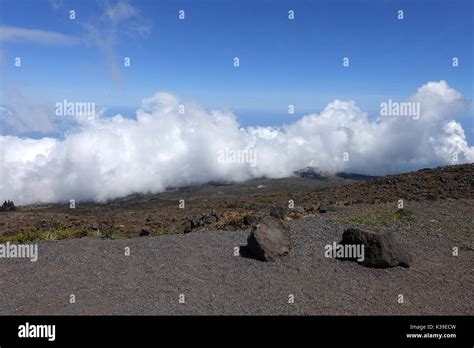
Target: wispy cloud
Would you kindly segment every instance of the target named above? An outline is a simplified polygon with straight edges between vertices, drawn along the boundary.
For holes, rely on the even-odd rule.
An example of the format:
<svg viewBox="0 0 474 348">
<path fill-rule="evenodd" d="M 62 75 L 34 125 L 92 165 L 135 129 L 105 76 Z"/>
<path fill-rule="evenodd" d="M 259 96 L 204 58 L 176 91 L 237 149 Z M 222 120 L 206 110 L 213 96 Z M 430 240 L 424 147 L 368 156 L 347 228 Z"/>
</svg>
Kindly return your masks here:
<svg viewBox="0 0 474 348">
<path fill-rule="evenodd" d="M 21 41 L 32 42 L 40 44 L 51 45 L 72 45 L 80 43 L 80 39 L 76 37 L 63 34 L 58 32 L 35 29 L 28 29 L 19 27 L 9 26 L 0 26 L 0 42 L 14 42 Z"/>
<path fill-rule="evenodd" d="M 95 47 L 101 51 L 105 58 L 106 65 L 113 80 L 120 81 L 122 77 L 120 68 L 118 64 L 123 58 L 119 59 L 117 52 L 117 47 L 121 40 L 126 37 L 144 37 L 150 34 L 152 29 L 152 22 L 143 16 L 138 8 L 131 5 L 127 0 L 121 0 L 113 2 L 107 1 L 99 3 L 99 10 L 90 18 L 82 20 L 78 20 L 78 24 L 82 27 L 83 33 L 79 36 L 73 36 L 57 32 L 37 29 L 33 29 L 11 26 L 0 26 L 0 42 L 31 42 L 46 45 L 67 45 L 84 44 L 90 47 Z M 50 0 L 51 8 L 56 11 L 64 7 L 62 0 Z M 131 51 L 128 55 L 132 55 Z"/>
<path fill-rule="evenodd" d="M 55 11 L 60 9 L 63 5 L 63 0 L 50 0 L 49 2 L 51 6 Z"/>
<path fill-rule="evenodd" d="M 117 63 L 117 57 L 116 48 L 121 39 L 125 37 L 144 37 L 151 33 L 152 26 L 151 22 L 142 16 L 139 9 L 133 6 L 127 0 L 120 0 L 116 2 L 104 2 L 101 15 L 91 20 L 80 23 L 85 31 L 84 40 L 87 45 L 95 46 L 103 52 L 111 77 L 116 81 L 120 81 L 122 77 L 120 68 Z"/>
<path fill-rule="evenodd" d="M 115 4 L 107 4 L 105 8 L 105 14 L 112 22 L 117 23 L 134 17 L 138 15 L 138 10 L 127 2 L 125 1 L 120 1 Z"/>
<path fill-rule="evenodd" d="M 22 135 L 35 134 L 43 136 L 46 135 L 57 135 L 64 131 L 72 128 L 73 122 L 70 118 L 54 116 L 54 107 L 40 100 L 34 96 L 24 92 L 23 88 L 18 85 L 8 85 L 8 88 L 4 88 L 2 95 L 2 106 L 0 108 L 0 134 L 11 134 Z"/>
</svg>

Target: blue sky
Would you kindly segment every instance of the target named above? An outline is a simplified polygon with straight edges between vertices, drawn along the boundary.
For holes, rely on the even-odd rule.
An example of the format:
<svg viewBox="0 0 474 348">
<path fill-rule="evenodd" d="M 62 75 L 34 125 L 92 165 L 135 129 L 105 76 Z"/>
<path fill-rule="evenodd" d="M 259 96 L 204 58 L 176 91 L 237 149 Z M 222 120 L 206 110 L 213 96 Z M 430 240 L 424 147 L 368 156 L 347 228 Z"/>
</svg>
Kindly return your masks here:
<svg viewBox="0 0 474 348">
<path fill-rule="evenodd" d="M 293 121 L 287 113 L 288 104 L 295 104 L 296 116 L 311 112 L 318 112 L 334 99 L 354 99 L 368 113 L 377 113 L 380 102 L 389 99 L 400 100 L 415 93 L 417 88 L 429 81 L 446 80 L 449 85 L 473 99 L 472 0 L 433 1 L 262 1 L 144 0 L 121 2 L 134 10 L 110 14 L 109 10 L 117 5 L 116 1 L 86 1 L 1 0 L 0 26 L 9 28 L 10 37 L 1 40 L 2 105 L 8 105 L 7 92 L 19 89 L 24 97 L 51 106 L 64 99 L 94 102 L 110 109 L 111 113 L 118 111 L 129 113 L 138 107 L 142 99 L 158 90 L 170 91 L 187 100 L 191 100 L 208 107 L 222 107 L 235 110 L 244 125 L 274 125 Z M 461 120 L 468 138 L 472 144 L 472 106 Z M 14 57 L 21 57 L 23 66 L 19 69 L 14 67 Z M 460 66 L 454 69 L 451 64 L 452 57 L 459 57 Z M 131 57 L 131 67 L 123 67 L 123 57 Z M 342 67 L 342 57 L 350 57 L 350 67 Z M 240 57 L 240 68 L 233 68 L 233 57 Z M 291 21 L 287 18 L 289 9 L 295 10 L 295 19 Z M 185 10 L 186 20 L 178 20 L 179 9 Z M 76 20 L 69 20 L 70 9 L 76 10 Z M 398 9 L 404 10 L 404 20 L 397 20 Z M 14 31 L 22 29 L 30 30 L 19 34 Z M 32 30 L 42 30 L 37 36 Z M 44 33 L 49 39 L 39 38 Z"/>
<path fill-rule="evenodd" d="M 86 201 L 104 201 L 133 193 L 160 192 L 167 188 L 214 182 L 242 181 L 260 177 L 279 178 L 292 175 L 295 171 L 311 165 L 328 172 L 346 171 L 374 175 L 403 172 L 433 166 L 474 162 L 473 59 L 473 0 L 409 0 L 405 1 L 361 0 L 206 0 L 76 0 L 0 0 L 0 197 L 24 204 L 40 202 L 68 202 L 72 197 Z M 95 103 L 97 110 L 106 109 L 105 116 L 88 118 L 76 111 L 55 113 L 55 106 L 64 100 L 75 103 Z M 386 117 L 380 115 L 381 102 L 402 102 L 408 99 L 422 109 L 402 116 L 394 112 Z M 228 149 L 242 153 L 259 153 L 255 165 L 244 159 L 221 158 Z M 186 104 L 186 113 L 178 114 L 178 106 Z M 119 113 L 130 119 L 107 118 Z M 288 105 L 295 105 L 295 114 L 288 114 Z M 185 20 L 179 20 L 179 10 L 185 10 Z M 240 67 L 234 67 L 234 57 L 240 58 Z M 459 67 L 453 67 L 453 56 L 459 60 Z M 290 10 L 294 10 L 294 20 L 287 18 Z M 147 98 L 139 115 L 134 113 Z M 342 65 L 345 57 L 349 58 L 349 67 Z M 21 67 L 15 66 L 16 57 L 21 59 Z M 127 56 L 132 66 L 123 66 Z M 403 11 L 403 20 L 398 19 L 399 10 Z"/>
</svg>

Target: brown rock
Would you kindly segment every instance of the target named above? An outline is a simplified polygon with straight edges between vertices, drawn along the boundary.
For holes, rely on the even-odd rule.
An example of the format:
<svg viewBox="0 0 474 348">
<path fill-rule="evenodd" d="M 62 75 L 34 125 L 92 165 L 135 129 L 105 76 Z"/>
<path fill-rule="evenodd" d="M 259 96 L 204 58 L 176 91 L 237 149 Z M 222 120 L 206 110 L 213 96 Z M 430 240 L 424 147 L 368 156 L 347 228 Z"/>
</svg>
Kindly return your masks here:
<svg viewBox="0 0 474 348">
<path fill-rule="evenodd" d="M 241 248 L 241 254 L 244 256 L 251 257 L 263 261 L 275 261 L 276 257 L 288 255 L 291 247 L 289 233 L 288 229 L 282 221 L 273 217 L 265 217 L 260 223 L 253 227 L 252 231 L 248 237 L 247 242 L 247 246 Z"/>
</svg>

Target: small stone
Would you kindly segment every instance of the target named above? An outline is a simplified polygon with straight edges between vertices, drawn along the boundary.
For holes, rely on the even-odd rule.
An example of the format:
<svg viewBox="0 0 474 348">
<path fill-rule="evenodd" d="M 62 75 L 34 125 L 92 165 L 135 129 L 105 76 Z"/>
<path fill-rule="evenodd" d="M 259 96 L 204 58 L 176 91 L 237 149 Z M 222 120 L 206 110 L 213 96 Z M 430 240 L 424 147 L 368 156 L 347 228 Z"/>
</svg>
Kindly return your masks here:
<svg viewBox="0 0 474 348">
<path fill-rule="evenodd" d="M 285 210 L 283 207 L 279 206 L 273 206 L 270 211 L 270 216 L 283 220 L 285 217 Z"/>
<path fill-rule="evenodd" d="M 147 227 L 142 227 L 140 231 L 139 236 L 147 236 L 151 234 L 149 233 L 151 233 L 149 228 Z"/>
<path fill-rule="evenodd" d="M 250 226 L 255 224 L 259 221 L 258 220 L 255 216 L 250 215 L 246 215 L 245 217 L 244 215 L 243 222 L 244 224 Z"/>
</svg>

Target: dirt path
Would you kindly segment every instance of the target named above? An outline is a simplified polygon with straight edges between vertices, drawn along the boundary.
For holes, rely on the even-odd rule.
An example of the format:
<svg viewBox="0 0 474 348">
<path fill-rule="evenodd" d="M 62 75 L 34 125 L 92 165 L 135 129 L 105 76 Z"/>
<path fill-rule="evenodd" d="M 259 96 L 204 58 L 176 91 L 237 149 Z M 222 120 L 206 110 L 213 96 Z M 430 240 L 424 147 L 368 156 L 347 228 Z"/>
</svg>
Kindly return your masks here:
<svg viewBox="0 0 474 348">
<path fill-rule="evenodd" d="M 324 257 L 324 246 L 340 239 L 343 229 L 349 225 L 324 218 L 304 218 L 290 223 L 293 248 L 288 256 L 272 264 L 234 256 L 234 248 L 246 244 L 247 231 L 213 231 L 116 240 L 85 238 L 56 241 L 43 241 L 39 243 L 39 259 L 36 263 L 23 259 L 0 259 L 0 314 L 38 314 L 42 315 L 71 314 L 165 314 L 212 314 L 331 315 L 346 314 L 367 315 L 411 314 L 474 315 L 474 253 L 472 247 L 439 235 L 423 236 L 407 232 L 397 232 L 397 239 L 415 257 L 412 268 L 369 269 L 350 262 L 344 262 Z M 460 246 L 459 256 L 452 256 L 452 246 Z M 404 304 L 397 303 L 399 293 L 404 296 Z M 70 294 L 75 294 L 75 304 L 69 304 Z M 179 303 L 180 293 L 185 295 L 185 303 Z M 125 256 L 125 247 L 130 247 L 130 256 Z M 294 296 L 294 303 L 288 303 L 290 293 Z"/>
</svg>

